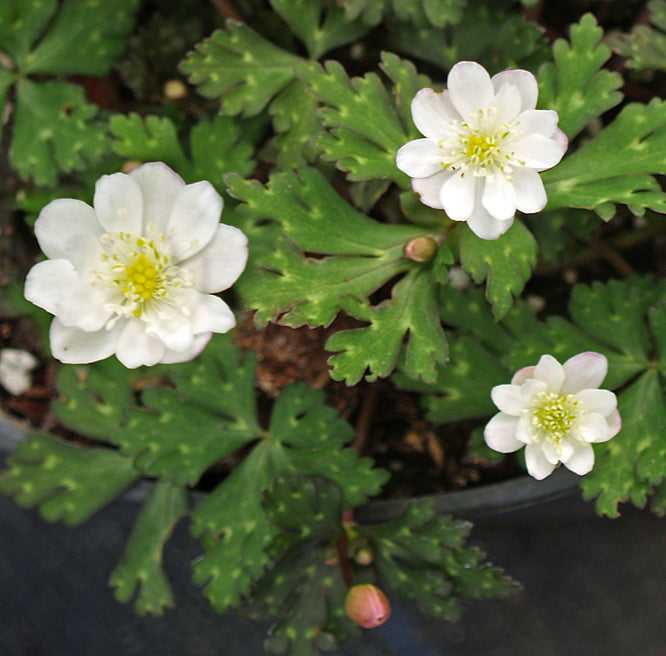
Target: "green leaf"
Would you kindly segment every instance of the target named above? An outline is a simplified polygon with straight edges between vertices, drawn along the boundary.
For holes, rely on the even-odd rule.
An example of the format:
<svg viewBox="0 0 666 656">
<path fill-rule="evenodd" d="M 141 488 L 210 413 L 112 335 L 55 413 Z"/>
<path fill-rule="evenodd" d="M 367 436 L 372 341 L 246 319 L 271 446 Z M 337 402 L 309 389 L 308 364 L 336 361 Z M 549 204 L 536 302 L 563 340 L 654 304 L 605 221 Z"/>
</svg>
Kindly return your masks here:
<svg viewBox="0 0 666 656">
<path fill-rule="evenodd" d="M 393 13 L 400 20 L 415 26 L 422 27 L 429 25 L 441 27 L 450 23 L 455 24 L 461 19 L 467 0 L 339 0 L 349 20 L 359 17 L 369 25 L 375 25 L 380 22 L 386 13 Z"/>
<path fill-rule="evenodd" d="M 510 309 L 514 296 L 518 296 L 522 291 L 536 264 L 537 246 L 533 237 L 520 221 L 516 221 L 508 231 L 497 240 L 481 240 L 466 226 L 461 226 L 460 235 L 460 258 L 463 267 L 476 283 L 486 282 L 486 297 L 493 307 L 493 313 L 496 319 L 501 319 Z"/>
<path fill-rule="evenodd" d="M 158 482 L 144 503 L 123 557 L 110 576 L 109 582 L 115 589 L 115 598 L 125 604 L 136 594 L 135 609 L 139 615 L 151 614 L 162 615 L 165 608 L 174 606 L 173 594 L 162 565 L 162 554 L 164 545 L 170 537 L 175 526 L 188 509 L 188 494 L 183 488 L 174 486 L 168 482 Z"/>
<path fill-rule="evenodd" d="M 460 617 L 459 601 L 461 597 L 491 597 L 504 596 L 516 590 L 516 584 L 499 570 L 482 561 L 484 555 L 476 549 L 463 546 L 471 528 L 469 523 L 448 517 L 434 515 L 431 501 L 411 502 L 398 518 L 383 524 L 358 526 L 359 532 L 370 540 L 375 556 L 373 564 L 378 574 L 381 584 L 398 597 L 415 599 L 423 612 L 431 616 L 453 620 Z"/>
<path fill-rule="evenodd" d="M 649 13 L 649 25 L 637 24 L 629 34 L 618 34 L 610 39 L 610 44 L 617 53 L 626 58 L 626 66 L 631 69 L 642 70 L 666 70 L 666 2 L 662 0 L 651 0 L 647 5 Z"/>
<path fill-rule="evenodd" d="M 334 380 L 343 380 L 350 386 L 356 384 L 368 370 L 365 380 L 372 381 L 379 377 L 385 378 L 393 371 L 406 335 L 406 372 L 412 377 L 434 383 L 436 375 L 435 365 L 445 363 L 448 355 L 446 339 L 439 320 L 435 298 L 436 290 L 426 269 L 414 269 L 393 288 L 391 298 L 372 308 L 366 300 L 354 297 L 342 297 L 341 303 L 345 312 L 358 319 L 370 323 L 367 327 L 337 332 L 329 338 L 325 346 L 326 350 L 338 352 L 327 360 L 332 367 L 330 374 Z"/>
<path fill-rule="evenodd" d="M 139 0 L 116 0 L 112 2 L 101 2 L 97 0 L 64 0 L 60 5 L 46 34 L 26 60 L 24 71 L 30 73 L 42 73 L 103 75 L 107 73 L 117 58 L 125 49 L 127 36 L 134 24 L 134 13 L 139 5 Z"/>
<path fill-rule="evenodd" d="M 132 113 L 128 115 L 115 114 L 110 121 L 110 130 L 115 139 L 112 145 L 114 152 L 126 158 L 141 161 L 162 161 L 174 169 L 189 183 L 205 179 L 214 184 L 221 192 L 225 191 L 221 176 L 232 171 L 247 175 L 253 168 L 253 145 L 242 138 L 242 127 L 239 121 L 227 116 L 218 116 L 211 120 L 202 120 L 193 127 L 189 135 L 191 159 L 187 157 L 180 142 L 174 123 L 168 118 L 151 115 L 144 117 Z"/>
<path fill-rule="evenodd" d="M 56 182 L 58 171 L 71 172 L 82 169 L 101 157 L 107 151 L 105 127 L 96 121 L 97 111 L 96 107 L 86 102 L 83 88 L 72 84 L 59 82 L 36 82 L 26 78 L 18 82 L 13 141 L 10 148 L 10 163 L 24 179 L 32 178 L 37 185 L 51 185 Z"/>
<path fill-rule="evenodd" d="M 328 61 L 323 68 L 314 63 L 301 72 L 310 92 L 323 106 L 320 110 L 320 117 L 328 131 L 315 138 L 314 143 L 323 150 L 324 159 L 335 162 L 337 167 L 348 174 L 348 179 L 354 181 L 378 178 L 390 179 L 407 189 L 410 179 L 395 166 L 395 156 L 398 149 L 409 140 L 409 132 L 402 123 L 394 102 L 377 74 L 369 73 L 362 78 L 349 78 L 343 67 L 335 61 Z"/>
<path fill-rule="evenodd" d="M 203 41 L 181 63 L 181 71 L 189 77 L 190 84 L 196 85 L 200 94 L 208 98 L 219 98 L 223 112 L 233 115 L 242 113 L 246 116 L 256 115 L 281 91 L 295 78 L 295 67 L 301 65 L 304 60 L 270 43 L 248 27 L 233 20 L 228 20 L 224 29 L 214 32 L 211 37 Z"/>
<path fill-rule="evenodd" d="M 623 423 L 620 433 L 608 442 L 594 446 L 597 461 L 593 470 L 582 482 L 583 495 L 587 500 L 596 497 L 597 513 L 612 517 L 618 516 L 618 503 L 628 501 L 639 507 L 643 507 L 653 484 L 661 483 L 666 471 L 666 448 L 663 437 L 663 431 L 666 424 L 666 410 L 662 388 L 656 371 L 647 371 L 618 397 L 618 407 Z"/>
<path fill-rule="evenodd" d="M 371 460 L 358 458 L 356 452 L 342 447 L 353 435 L 352 428 L 338 417 L 333 409 L 323 404 L 323 393 L 306 389 L 304 385 L 289 385 L 282 393 L 274 406 L 267 432 L 258 433 L 255 437 L 259 439 L 248 455 L 235 467 L 230 475 L 197 507 L 192 516 L 192 533 L 202 538 L 207 553 L 193 565 L 195 582 L 206 585 L 206 594 L 219 613 L 237 605 L 270 562 L 266 550 L 274 535 L 274 530 L 267 524 L 261 496 L 273 477 L 281 473 L 301 473 L 307 476 L 320 476 L 338 485 L 345 506 L 360 504 L 376 493 L 387 478 L 385 472 L 371 469 Z"/>
<path fill-rule="evenodd" d="M 332 4 L 323 0 L 271 0 L 271 4 L 275 11 L 286 21 L 290 28 L 306 46 L 310 59 L 317 59 L 326 52 L 340 46 L 356 41 L 368 31 L 369 27 L 360 21 L 352 21 L 346 20 L 344 10 L 336 4 Z"/>
<path fill-rule="evenodd" d="M 346 294 L 366 296 L 396 275 L 412 267 L 412 263 L 403 256 L 404 245 L 411 238 L 426 231 L 415 227 L 380 224 L 357 212 L 340 197 L 315 169 L 302 169 L 295 173 L 285 172 L 271 176 L 268 186 L 234 176 L 225 177 L 231 194 L 242 201 L 239 212 L 254 223 L 245 231 L 255 235 L 255 243 L 263 241 L 266 245 L 259 260 L 251 260 L 247 270 L 237 287 L 248 305 L 257 311 L 256 321 L 264 323 L 281 315 L 280 322 L 286 325 L 329 325 L 341 307 L 339 299 Z M 276 232 L 282 232 L 288 239 L 277 237 Z M 314 255 L 306 258 L 304 252 Z"/>
<path fill-rule="evenodd" d="M 559 38 L 553 46 L 554 63 L 545 64 L 539 71 L 539 107 L 557 110 L 559 117 L 559 126 L 571 140 L 592 120 L 620 102 L 623 96 L 618 90 L 622 84 L 622 77 L 617 73 L 600 69 L 610 56 L 610 49 L 601 42 L 603 32 L 592 14 L 585 14 L 578 24 L 572 26 L 570 32 L 571 43 Z"/>
<path fill-rule="evenodd" d="M 133 391 L 129 381 L 127 369 L 116 360 L 111 358 L 86 366 L 64 366 L 59 369 L 57 385 L 61 397 L 53 402 L 52 408 L 59 421 L 65 426 L 82 435 L 109 441 L 122 423 L 126 409 L 134 403 Z"/>
<path fill-rule="evenodd" d="M 636 208 L 648 207 L 666 213 L 666 197 L 654 175 L 666 172 L 666 102 L 654 98 L 648 105 L 634 103 L 627 105 L 610 125 L 556 167 L 544 173 L 543 178 L 549 198 L 548 209 L 568 206 L 592 208 L 598 208 L 603 218 L 609 218 L 614 214 L 612 203 L 623 203 Z"/>
<path fill-rule="evenodd" d="M 14 61 L 17 68 L 23 68 L 25 64 L 25 59 L 34 43 L 42 33 L 57 6 L 56 0 L 7 0 L 0 5 L 0 49 Z"/>
<path fill-rule="evenodd" d="M 0 478 L 0 490 L 13 496 L 16 503 L 22 507 L 39 506 L 40 514 L 48 521 L 62 521 L 69 526 L 81 523 L 121 493 L 139 478 L 140 474 L 134 467 L 132 460 L 111 449 L 77 446 L 41 433 L 33 433 L 27 441 L 19 444 L 15 454 L 9 461 L 9 467 Z"/>
</svg>

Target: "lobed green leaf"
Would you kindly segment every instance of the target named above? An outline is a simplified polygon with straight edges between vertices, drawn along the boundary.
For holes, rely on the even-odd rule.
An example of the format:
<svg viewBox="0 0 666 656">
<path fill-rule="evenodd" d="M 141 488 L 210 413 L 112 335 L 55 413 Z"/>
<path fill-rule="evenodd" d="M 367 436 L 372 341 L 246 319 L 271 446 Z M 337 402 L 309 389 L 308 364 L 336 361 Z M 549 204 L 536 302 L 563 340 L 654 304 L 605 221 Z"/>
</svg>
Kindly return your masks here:
<svg viewBox="0 0 666 656">
<path fill-rule="evenodd" d="M 666 70 L 666 2 L 662 0 L 650 0 L 647 5 L 649 16 L 649 25 L 643 24 L 637 24 L 629 34 L 620 33 L 610 39 L 610 44 L 614 51 L 626 58 L 626 67 L 637 70 Z"/>
</svg>

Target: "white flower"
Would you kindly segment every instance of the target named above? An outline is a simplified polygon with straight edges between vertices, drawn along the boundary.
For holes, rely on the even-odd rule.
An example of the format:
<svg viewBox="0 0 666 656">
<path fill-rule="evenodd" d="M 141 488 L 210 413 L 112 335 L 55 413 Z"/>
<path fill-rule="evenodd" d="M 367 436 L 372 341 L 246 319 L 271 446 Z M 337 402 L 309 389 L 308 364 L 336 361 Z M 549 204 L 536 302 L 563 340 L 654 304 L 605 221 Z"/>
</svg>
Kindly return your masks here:
<svg viewBox="0 0 666 656">
<path fill-rule="evenodd" d="M 11 394 L 17 396 L 23 394 L 29 390 L 32 384 L 31 371 L 36 368 L 39 363 L 37 359 L 30 353 L 24 350 L 9 348 L 0 349 L 0 384 Z"/>
<path fill-rule="evenodd" d="M 548 201 L 538 172 L 556 166 L 567 149 L 567 137 L 557 126 L 558 114 L 551 110 L 535 110 L 539 90 L 535 77 L 526 70 L 507 70 L 491 77 L 483 67 L 474 61 L 458 62 L 451 70 L 447 80 L 448 89 L 440 93 L 428 88 L 421 89 L 414 98 L 411 106 L 414 123 L 425 138 L 412 141 L 399 148 L 396 159 L 397 167 L 411 177 L 414 191 L 420 195 L 421 202 L 436 209 L 444 209 L 450 218 L 457 221 L 466 221 L 475 234 L 484 239 L 496 239 L 511 227 L 516 210 L 526 213 L 534 213 L 543 209 Z"/>
<path fill-rule="evenodd" d="M 127 367 L 188 361 L 198 355 L 214 333 L 228 332 L 236 323 L 232 312 L 223 300 L 213 294 L 231 286 L 244 270 L 248 253 L 246 236 L 238 229 L 219 222 L 224 201 L 208 181 L 187 184 L 167 166 L 158 162 L 138 167 L 128 174 L 120 173 L 102 176 L 96 183 L 93 207 L 75 199 L 57 199 L 45 206 L 35 223 L 35 235 L 48 260 L 38 263 L 29 271 L 25 286 L 25 298 L 56 316 L 49 331 L 53 356 L 65 363 L 88 363 L 114 355 Z"/>
<path fill-rule="evenodd" d="M 621 419 L 616 407 L 616 395 L 607 390 L 598 389 L 607 372 L 607 360 L 602 354 L 585 352 L 568 359 L 562 366 L 553 356 L 543 354 L 537 365 L 521 369 L 513 377 L 511 383 L 494 387 L 491 393 L 492 400 L 501 412 L 495 415 L 485 427 L 484 438 L 489 447 L 503 453 L 513 452 L 525 446 L 525 459 L 529 474 L 540 480 L 548 476 L 559 462 L 581 476 L 592 470 L 595 456 L 590 443 L 607 441 L 617 434 L 621 427 Z"/>
</svg>

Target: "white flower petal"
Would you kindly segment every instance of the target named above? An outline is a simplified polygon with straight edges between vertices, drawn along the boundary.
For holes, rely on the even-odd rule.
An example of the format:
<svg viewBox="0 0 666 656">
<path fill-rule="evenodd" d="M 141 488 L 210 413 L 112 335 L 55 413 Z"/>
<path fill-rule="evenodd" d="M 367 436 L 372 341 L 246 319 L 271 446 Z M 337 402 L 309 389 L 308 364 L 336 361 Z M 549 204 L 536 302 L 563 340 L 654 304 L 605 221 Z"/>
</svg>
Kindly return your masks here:
<svg viewBox="0 0 666 656">
<path fill-rule="evenodd" d="M 77 284 L 77 274 L 72 263 L 65 259 L 53 259 L 40 262 L 32 267 L 27 275 L 24 290 L 24 296 L 28 301 L 52 314 L 56 314 L 63 300 L 70 294 L 72 288 Z"/>
<path fill-rule="evenodd" d="M 538 437 L 537 432 L 531 421 L 531 416 L 527 413 L 520 416 L 516 430 L 516 438 L 524 444 L 533 444 Z"/>
<path fill-rule="evenodd" d="M 572 456 L 565 461 L 563 461 L 564 466 L 568 469 L 579 475 L 584 475 L 588 473 L 592 470 L 594 463 L 594 452 L 591 446 L 588 444 L 580 443 L 576 448 Z"/>
<path fill-rule="evenodd" d="M 225 333 L 232 329 L 236 324 L 236 320 L 233 313 L 226 303 L 219 297 L 207 294 L 208 295 L 202 295 L 195 308 L 194 314 L 192 318 L 192 327 L 195 334 L 208 332 L 217 333 Z"/>
<path fill-rule="evenodd" d="M 522 168 L 516 168 L 512 174 L 512 182 L 515 194 L 516 204 L 516 209 L 524 213 L 535 213 L 540 211 L 547 205 L 547 197 L 543 183 L 538 173 L 534 169 Z"/>
<path fill-rule="evenodd" d="M 566 439 L 562 439 L 559 443 L 556 443 L 545 440 L 540 443 L 544 456 L 551 464 L 555 465 L 571 456 L 574 451 L 574 447 L 572 443 Z"/>
<path fill-rule="evenodd" d="M 179 352 L 187 350 L 191 345 L 194 337 L 191 321 L 184 316 L 177 315 L 168 319 L 164 318 L 157 322 L 151 324 L 145 330 L 146 335 L 152 338 L 159 340 L 167 349 Z"/>
<path fill-rule="evenodd" d="M 445 183 L 453 174 L 451 171 L 442 171 L 426 178 L 416 178 L 412 179 L 412 188 L 420 197 L 420 201 L 424 204 L 435 209 L 445 209 L 442 203 L 441 194 L 442 188 Z"/>
<path fill-rule="evenodd" d="M 518 423 L 518 419 L 507 415 L 503 413 L 497 413 L 487 424 L 484 429 L 484 439 L 487 445 L 492 449 L 501 453 L 509 453 L 518 450 L 525 444 L 516 438 L 516 432 Z"/>
<path fill-rule="evenodd" d="M 442 170 L 442 164 L 441 151 L 435 142 L 429 139 L 418 139 L 407 143 L 399 149 L 396 155 L 396 167 L 411 177 L 416 178 L 421 178 L 428 177 Z"/>
<path fill-rule="evenodd" d="M 98 220 L 107 232 L 125 232 L 131 234 L 140 234 L 142 226 L 142 215 L 143 199 L 141 190 L 136 180 L 129 175 L 122 173 L 117 173 L 109 175 L 104 175 L 96 181 L 93 203 Z"/>
<path fill-rule="evenodd" d="M 201 333 L 195 336 L 189 348 L 181 352 L 166 350 L 164 355 L 159 362 L 161 364 L 172 364 L 190 361 L 201 353 L 210 340 L 212 333 Z"/>
<path fill-rule="evenodd" d="M 138 319 L 130 319 L 123 324 L 116 344 L 116 357 L 125 367 L 133 369 L 143 365 L 152 366 L 161 361 L 167 349 L 161 341 L 148 335 L 142 322 Z"/>
<path fill-rule="evenodd" d="M 517 89 L 512 85 L 508 83 L 500 86 L 496 91 L 496 95 L 489 105 L 494 111 L 493 130 L 501 130 L 503 126 L 511 122 L 518 117 L 521 111 L 521 99 Z"/>
<path fill-rule="evenodd" d="M 461 116 L 466 117 L 486 109 L 494 96 L 494 89 L 488 73 L 480 64 L 470 61 L 465 61 L 456 63 L 448 74 L 447 85 L 451 102 Z"/>
<path fill-rule="evenodd" d="M 566 150 L 557 140 L 533 133 L 526 136 L 514 142 L 514 148 L 515 156 L 521 163 L 521 165 L 541 171 L 551 168 L 560 162 Z"/>
<path fill-rule="evenodd" d="M 471 215 L 475 206 L 477 179 L 471 175 L 465 175 L 464 172 L 457 172 L 445 182 L 441 189 L 440 194 L 442 204 L 448 216 L 454 220 L 467 220 Z"/>
<path fill-rule="evenodd" d="M 608 416 L 616 410 L 617 404 L 617 399 L 615 394 L 610 391 L 602 389 L 585 389 L 575 394 L 575 398 L 581 402 L 586 413 L 598 413 L 604 417 Z"/>
<path fill-rule="evenodd" d="M 534 372 L 535 366 L 528 366 L 520 369 L 515 373 L 511 380 L 511 384 L 516 385 L 522 385 L 526 380 L 534 378 Z"/>
<path fill-rule="evenodd" d="M 516 195 L 513 185 L 503 176 L 497 175 L 486 179 L 483 193 L 482 202 L 483 206 L 491 216 L 499 220 L 504 221 L 511 219 L 515 215 L 516 207 Z"/>
<path fill-rule="evenodd" d="M 534 377 L 547 383 L 548 391 L 555 393 L 561 393 L 561 389 L 565 379 L 565 371 L 562 365 L 551 355 L 542 355 L 534 370 Z"/>
<path fill-rule="evenodd" d="M 189 271 L 199 292 L 216 293 L 229 288 L 240 276 L 244 270 L 248 259 L 248 239 L 242 231 L 232 226 L 219 223 L 216 232 L 204 249 L 191 258 L 181 263 L 181 266 Z"/>
<path fill-rule="evenodd" d="M 183 186 L 174 200 L 174 204 L 167 223 L 167 233 L 170 237 L 169 242 L 176 261 L 181 261 L 190 257 L 204 248 L 214 236 L 219 225 L 223 206 L 223 198 L 207 180 Z"/>
<path fill-rule="evenodd" d="M 622 424 L 620 413 L 616 410 L 605 418 L 607 422 L 609 430 L 609 440 L 620 432 Z"/>
<path fill-rule="evenodd" d="M 497 74 L 492 77 L 492 85 L 497 92 L 503 85 L 508 84 L 516 88 L 520 96 L 521 102 L 521 111 L 535 109 L 538 96 L 538 85 L 535 77 L 531 72 L 520 69 L 515 70 L 506 70 Z"/>
<path fill-rule="evenodd" d="M 606 376 L 608 365 L 608 361 L 604 355 L 594 352 L 589 351 L 578 354 L 567 360 L 563 365 L 566 378 L 561 390 L 561 394 L 575 394 L 582 390 L 598 388 L 602 383 Z"/>
<path fill-rule="evenodd" d="M 512 217 L 506 220 L 500 220 L 489 214 L 480 200 L 480 194 L 477 192 L 477 202 L 475 202 L 473 213 L 467 220 L 468 227 L 481 239 L 492 240 L 498 239 L 501 235 L 508 231 L 513 223 L 514 218 Z M 478 183 L 478 189 L 482 191 L 482 185 Z"/>
<path fill-rule="evenodd" d="M 607 441 L 610 437 L 610 430 L 605 417 L 598 413 L 586 413 L 577 419 L 570 432 L 579 440 L 588 443 Z"/>
<path fill-rule="evenodd" d="M 103 231 L 93 208 L 82 201 L 73 199 L 56 199 L 47 204 L 40 213 L 34 227 L 36 237 L 43 252 L 50 259 L 68 258 L 70 250 L 68 246 L 72 238 L 81 235 L 88 235 L 97 240 Z"/>
<path fill-rule="evenodd" d="M 417 92 L 411 103 L 411 110 L 414 123 L 420 133 L 429 138 L 435 140 L 447 137 L 451 131 L 451 123 L 460 121 L 461 117 L 456 110 L 451 101 L 448 91 L 436 92 L 428 87 Z"/>
<path fill-rule="evenodd" d="M 161 230 L 165 230 L 176 198 L 180 190 L 185 184 L 181 177 L 166 165 L 160 162 L 151 162 L 138 167 L 131 171 L 129 176 L 136 181 L 141 189 L 143 200 L 143 225 L 144 229 L 150 222 L 156 224 Z"/>
<path fill-rule="evenodd" d="M 538 110 L 532 109 L 521 113 L 518 117 L 517 124 L 518 130 L 525 134 L 538 133 L 550 139 L 556 131 L 559 117 L 556 111 L 552 110 Z"/>
<path fill-rule="evenodd" d="M 50 325 L 50 344 L 52 355 L 61 362 L 68 364 L 84 364 L 102 360 L 114 354 L 122 326 L 118 325 L 111 330 L 101 330 L 93 332 L 84 331 L 75 327 L 65 327 L 56 316 Z"/>
<path fill-rule="evenodd" d="M 498 408 L 503 413 L 514 416 L 520 416 L 523 406 L 520 386 L 511 384 L 502 384 L 492 388 L 491 393 L 491 398 L 493 402 Z"/>
<path fill-rule="evenodd" d="M 525 447 L 525 460 L 528 473 L 537 480 L 542 480 L 551 474 L 555 467 L 555 465 L 547 460 L 541 448 L 538 445 L 530 444 Z"/>
</svg>

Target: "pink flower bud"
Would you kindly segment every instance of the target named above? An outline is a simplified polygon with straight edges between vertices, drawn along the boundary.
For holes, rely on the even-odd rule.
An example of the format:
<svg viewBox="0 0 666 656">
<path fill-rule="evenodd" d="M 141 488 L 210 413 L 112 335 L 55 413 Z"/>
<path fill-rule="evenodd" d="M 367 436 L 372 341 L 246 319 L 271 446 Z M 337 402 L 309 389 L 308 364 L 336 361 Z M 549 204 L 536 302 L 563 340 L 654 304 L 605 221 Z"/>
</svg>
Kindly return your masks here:
<svg viewBox="0 0 666 656">
<path fill-rule="evenodd" d="M 348 591 L 345 602 L 345 610 L 348 617 L 354 622 L 367 629 L 376 627 L 384 623 L 390 617 L 390 605 L 388 600 L 384 593 L 374 585 L 368 584 L 352 586 Z"/>
<path fill-rule="evenodd" d="M 436 241 L 429 237 L 425 236 L 420 236 L 410 240 L 406 245 L 404 251 L 406 256 L 413 261 L 421 263 L 427 262 L 433 259 L 438 249 L 438 245 Z"/>
</svg>

